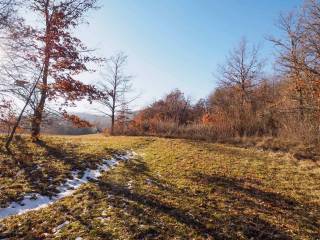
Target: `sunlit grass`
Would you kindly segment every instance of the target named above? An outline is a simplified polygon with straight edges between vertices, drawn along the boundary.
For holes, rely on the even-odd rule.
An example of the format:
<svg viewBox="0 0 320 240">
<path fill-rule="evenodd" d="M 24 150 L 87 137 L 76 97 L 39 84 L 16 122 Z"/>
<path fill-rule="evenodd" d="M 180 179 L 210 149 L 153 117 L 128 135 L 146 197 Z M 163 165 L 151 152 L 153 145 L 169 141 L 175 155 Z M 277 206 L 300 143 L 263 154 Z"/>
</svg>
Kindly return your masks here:
<svg viewBox="0 0 320 240">
<path fill-rule="evenodd" d="M 284 154 L 277 154 L 210 143 L 185 140 L 135 137 L 104 137 L 100 135 L 70 137 L 50 136 L 43 140 L 54 147 L 58 144 L 61 151 L 69 153 L 77 159 L 74 166 L 84 167 L 91 161 L 96 161 L 103 156 L 117 150 L 132 149 L 138 153 L 139 157 L 107 173 L 98 181 L 87 184 L 73 195 L 45 209 L 5 220 L 0 223 L 0 236 L 31 239 L 41 238 L 72 239 L 79 237 L 86 239 L 293 239 L 317 239 L 320 235 L 320 186 L 320 168 L 313 161 L 297 161 Z M 29 143 L 31 152 L 36 152 L 38 157 L 30 158 L 30 162 L 46 164 L 55 169 L 59 169 L 57 176 L 63 177 L 70 169 L 71 165 L 45 154 L 45 149 L 36 147 Z M 1 181 L 7 181 L 7 189 L 19 196 L 21 189 L 31 189 L 26 180 L 21 180 L 22 188 L 12 187 L 17 183 L 9 178 L 1 176 Z M 54 229 L 63 223 L 68 223 L 58 231 Z"/>
</svg>

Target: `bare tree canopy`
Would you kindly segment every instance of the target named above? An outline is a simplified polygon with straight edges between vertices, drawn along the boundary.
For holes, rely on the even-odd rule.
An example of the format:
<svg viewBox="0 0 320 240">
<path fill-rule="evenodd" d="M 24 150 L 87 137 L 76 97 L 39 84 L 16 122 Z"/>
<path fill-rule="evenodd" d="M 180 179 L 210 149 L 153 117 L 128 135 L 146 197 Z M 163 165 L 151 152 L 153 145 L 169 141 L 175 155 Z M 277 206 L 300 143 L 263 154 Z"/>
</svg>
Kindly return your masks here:
<svg viewBox="0 0 320 240">
<path fill-rule="evenodd" d="M 260 80 L 261 82 L 263 62 L 259 58 L 259 48 L 255 46 L 249 47 L 246 39 L 243 38 L 239 43 L 237 47 L 232 50 L 226 60 L 225 64 L 219 65 L 218 70 L 220 74 L 219 80 L 222 85 L 227 86 L 233 86 L 238 87 L 242 94 L 244 98 L 248 98 L 249 95 L 253 87 L 257 85 Z"/>
<path fill-rule="evenodd" d="M 10 23 L 12 23 L 14 16 L 15 18 L 16 10 L 17 6 L 21 3 L 20 2 L 19 0 L 0 0 L 0 29 L 4 28 L 5 27 L 10 27 Z"/>
<path fill-rule="evenodd" d="M 121 110 L 122 114 L 123 114 L 124 109 L 128 109 L 128 105 L 135 100 L 137 96 L 129 98 L 128 93 L 132 92 L 132 76 L 126 74 L 126 67 L 128 60 L 128 56 L 121 52 L 109 58 L 107 62 L 106 68 L 106 72 L 102 73 L 103 81 L 99 82 L 99 87 L 100 91 L 104 93 L 104 97 L 99 100 L 101 104 L 106 107 L 106 111 L 99 111 L 111 118 L 111 134 L 113 134 L 116 117 L 117 112 Z"/>
</svg>

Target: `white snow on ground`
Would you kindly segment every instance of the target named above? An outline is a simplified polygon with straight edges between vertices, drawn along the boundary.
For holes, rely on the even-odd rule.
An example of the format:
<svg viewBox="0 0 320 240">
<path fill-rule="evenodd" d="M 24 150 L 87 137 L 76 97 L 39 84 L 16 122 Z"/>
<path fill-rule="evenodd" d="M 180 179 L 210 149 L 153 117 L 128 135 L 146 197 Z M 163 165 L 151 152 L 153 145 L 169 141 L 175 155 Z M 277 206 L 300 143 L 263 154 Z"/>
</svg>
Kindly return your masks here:
<svg viewBox="0 0 320 240">
<path fill-rule="evenodd" d="M 58 187 L 58 195 L 51 197 L 45 196 L 38 194 L 27 194 L 21 202 L 12 202 L 8 207 L 4 208 L 0 208 L 0 220 L 13 215 L 20 215 L 29 211 L 36 210 L 46 207 L 52 204 L 58 200 L 71 195 L 75 192 L 74 191 L 87 182 L 91 179 L 96 179 L 100 177 L 102 173 L 111 169 L 121 161 L 127 161 L 137 154 L 134 152 L 128 152 L 124 155 L 115 154 L 113 158 L 107 160 L 103 160 L 103 164 L 99 165 L 96 169 L 86 169 L 82 177 L 79 179 L 79 171 L 72 171 L 72 179 L 67 179 L 65 183 L 64 183 Z"/>
</svg>

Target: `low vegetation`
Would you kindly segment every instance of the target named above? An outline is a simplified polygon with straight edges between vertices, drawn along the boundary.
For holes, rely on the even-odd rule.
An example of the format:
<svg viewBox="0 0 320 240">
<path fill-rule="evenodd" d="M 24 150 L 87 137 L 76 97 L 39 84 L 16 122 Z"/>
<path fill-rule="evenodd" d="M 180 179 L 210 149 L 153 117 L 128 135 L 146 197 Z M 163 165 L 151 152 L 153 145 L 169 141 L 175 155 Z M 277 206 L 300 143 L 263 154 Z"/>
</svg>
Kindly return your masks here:
<svg viewBox="0 0 320 240">
<path fill-rule="evenodd" d="M 2 192 L 11 190 L 13 199 L 30 189 L 40 190 L 31 185 L 37 180 L 28 181 L 25 170 L 18 181 L 9 181 L 11 171 L 18 172 L 19 165 L 14 165 L 14 169 L 5 167 L 2 161 L 22 161 L 30 166 L 37 163 L 40 167 L 39 174 L 32 174 L 36 178 L 46 171 L 58 182 L 72 167 L 81 168 L 115 151 L 126 149 L 132 149 L 138 153 L 138 157 L 106 173 L 97 181 L 93 181 L 83 186 L 72 196 L 59 201 L 50 207 L 18 216 L 14 216 L 0 221 L 0 238 L 15 239 L 74 239 L 78 237 L 85 239 L 311 239 L 317 239 L 320 234 L 320 211 L 319 166 L 313 161 L 298 161 L 285 154 L 267 152 L 199 141 L 176 139 L 166 139 L 151 137 L 104 137 L 100 135 L 82 137 L 45 137 L 42 143 L 56 149 L 49 155 L 46 154 L 48 150 L 45 146 L 35 148 L 28 138 L 22 137 L 26 148 L 18 154 L 25 154 L 30 157 L 12 159 L 3 154 L 1 164 L 1 200 L 3 204 L 11 199 L 4 199 Z M 49 180 L 41 180 L 44 184 Z M 64 151 L 63 155 L 56 154 Z"/>
</svg>

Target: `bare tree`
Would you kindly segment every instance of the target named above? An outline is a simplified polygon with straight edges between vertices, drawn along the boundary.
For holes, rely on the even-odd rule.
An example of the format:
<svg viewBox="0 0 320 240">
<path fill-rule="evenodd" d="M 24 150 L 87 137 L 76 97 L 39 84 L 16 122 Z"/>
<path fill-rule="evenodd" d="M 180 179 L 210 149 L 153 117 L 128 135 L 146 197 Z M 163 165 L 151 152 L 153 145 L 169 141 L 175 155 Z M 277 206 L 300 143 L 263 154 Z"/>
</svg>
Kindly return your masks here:
<svg viewBox="0 0 320 240">
<path fill-rule="evenodd" d="M 256 114 L 254 106 L 254 89 L 258 86 L 262 79 L 263 61 L 259 59 L 259 48 L 255 46 L 249 47 L 246 40 L 242 39 L 237 47 L 230 52 L 224 64 L 217 67 L 220 74 L 219 79 L 222 89 L 226 89 L 228 92 L 232 92 L 232 96 L 233 102 L 231 108 L 233 112 L 234 116 L 236 116 L 238 124 L 237 123 L 238 133 L 242 136 L 247 131 L 246 127 L 252 116 Z"/>
<path fill-rule="evenodd" d="M 276 47 L 278 56 L 276 62 L 276 67 L 282 74 L 286 75 L 288 79 L 292 82 L 291 87 L 293 94 L 292 98 L 297 101 L 299 106 L 300 118 L 303 119 L 305 114 L 305 98 L 307 94 L 304 87 L 306 83 L 305 80 L 303 67 L 305 60 L 306 56 L 304 46 L 304 41 L 302 21 L 301 17 L 294 13 L 295 12 L 291 12 L 286 15 L 280 15 L 277 25 L 282 32 L 285 36 L 281 38 L 270 37 L 269 39 Z"/>
<path fill-rule="evenodd" d="M 226 60 L 225 64 L 217 66 L 220 74 L 219 78 L 221 85 L 228 87 L 236 87 L 240 91 L 242 102 L 243 103 L 250 100 L 250 95 L 254 87 L 258 84 L 261 79 L 263 63 L 259 58 L 259 48 L 255 46 L 249 49 L 246 39 L 243 38 L 239 43 L 239 45 L 230 52 Z"/>
<path fill-rule="evenodd" d="M 128 93 L 132 91 L 132 85 L 131 81 L 133 77 L 125 73 L 128 58 L 122 51 L 110 58 L 107 62 L 106 68 L 106 72 L 102 73 L 103 81 L 99 83 L 99 90 L 105 94 L 99 101 L 102 105 L 106 107 L 106 110 L 98 110 L 107 116 L 111 119 L 111 129 L 110 133 L 114 135 L 114 129 L 116 118 L 117 112 L 121 109 L 127 108 L 130 103 L 134 101 L 138 96 L 128 99 Z"/>
<path fill-rule="evenodd" d="M 320 110 L 319 107 L 320 100 L 319 96 L 320 90 L 319 84 L 320 74 L 320 47 L 320 5 L 318 1 L 312 0 L 307 0 L 300 11 L 296 12 L 291 12 L 286 15 L 281 15 L 277 25 L 283 34 L 284 35 L 280 38 L 271 37 L 270 39 L 278 51 L 277 54 L 278 57 L 277 64 L 285 75 L 290 87 L 291 99 L 295 101 L 296 103 L 293 110 L 300 113 L 300 119 L 304 119 L 306 114 L 312 114 Z"/>
</svg>

